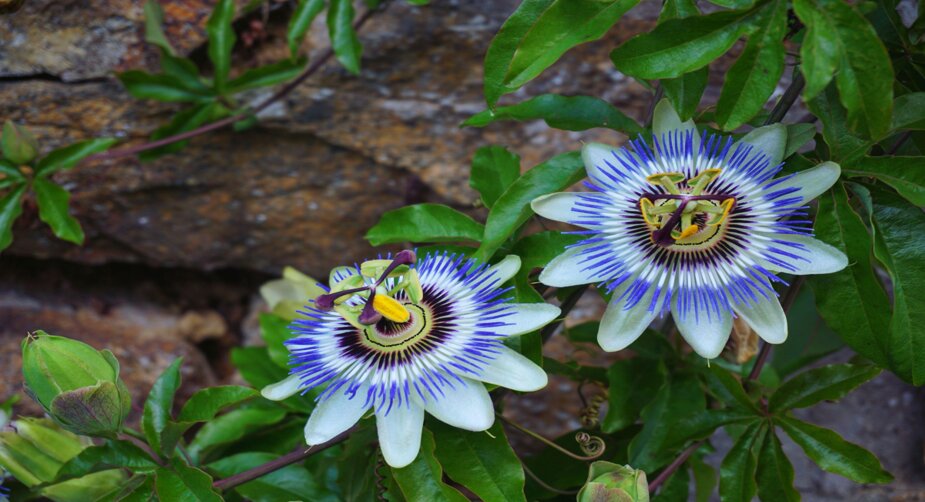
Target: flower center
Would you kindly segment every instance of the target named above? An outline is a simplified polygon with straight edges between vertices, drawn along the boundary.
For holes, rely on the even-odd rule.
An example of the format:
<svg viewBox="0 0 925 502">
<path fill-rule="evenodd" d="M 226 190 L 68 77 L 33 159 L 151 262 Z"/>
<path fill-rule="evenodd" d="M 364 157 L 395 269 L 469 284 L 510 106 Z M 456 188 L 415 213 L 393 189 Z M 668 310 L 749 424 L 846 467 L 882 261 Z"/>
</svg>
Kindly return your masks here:
<svg viewBox="0 0 925 502">
<path fill-rule="evenodd" d="M 402 350 L 426 336 L 432 327 L 432 315 L 427 307 L 406 302 L 404 306 L 409 312 L 408 321 L 399 323 L 384 318 L 372 325 L 365 327 L 362 331 L 362 338 L 361 343 L 380 351 L 389 351 Z"/>
<path fill-rule="evenodd" d="M 659 173 L 646 177 L 650 184 L 663 187 L 667 193 L 648 193 L 639 199 L 640 210 L 645 221 L 652 230 L 651 239 L 661 247 L 684 246 L 698 246 L 708 243 L 719 233 L 721 225 L 728 217 L 737 202 L 731 195 L 703 193 L 707 186 L 720 175 L 722 169 L 707 169 L 688 179 L 681 173 L 673 172 Z"/>
<path fill-rule="evenodd" d="M 372 260 L 364 262 L 360 265 L 360 273 L 349 277 L 332 286 L 330 293 L 322 295 L 315 299 L 315 306 L 321 310 L 335 310 L 349 322 L 361 330 L 385 320 L 398 324 L 404 324 L 412 322 L 409 305 L 414 306 L 421 300 L 423 294 L 417 272 L 409 266 L 417 260 L 414 251 L 405 250 L 396 254 L 395 258 L 390 260 Z M 399 295 L 412 301 L 404 302 L 396 299 Z M 358 301 L 350 302 L 355 297 Z"/>
</svg>

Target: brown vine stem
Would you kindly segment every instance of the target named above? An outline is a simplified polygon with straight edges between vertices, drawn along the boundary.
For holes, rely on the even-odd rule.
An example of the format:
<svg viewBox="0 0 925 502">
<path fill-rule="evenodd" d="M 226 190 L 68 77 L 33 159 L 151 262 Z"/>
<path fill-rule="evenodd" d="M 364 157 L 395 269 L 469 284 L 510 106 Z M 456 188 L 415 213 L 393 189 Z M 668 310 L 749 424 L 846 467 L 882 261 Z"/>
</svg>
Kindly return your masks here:
<svg viewBox="0 0 925 502">
<path fill-rule="evenodd" d="M 256 467 L 230 477 L 213 482 L 213 487 L 218 490 L 227 490 L 248 482 L 292 464 L 299 462 L 311 456 L 338 444 L 347 439 L 354 429 L 352 428 L 336 436 L 329 441 L 320 445 L 316 445 L 306 449 L 301 448 L 288 454 Z"/>
<path fill-rule="evenodd" d="M 560 316 L 554 321 L 544 327 L 541 331 L 541 338 L 543 343 L 547 342 L 553 335 L 559 327 L 560 325 L 564 323 L 565 319 L 583 295 L 587 290 L 589 286 L 585 285 L 580 287 L 568 295 L 562 302 L 560 306 L 561 312 Z"/>
<path fill-rule="evenodd" d="M 315 73 L 329 61 L 334 54 L 333 47 L 328 47 L 323 53 L 298 76 L 269 97 L 252 108 L 245 111 L 205 125 L 192 130 L 134 146 L 111 150 L 86 157 L 83 162 L 110 160 L 135 155 L 140 153 L 198 136 L 228 126 L 256 115 L 287 95 Z M 384 10 L 389 2 L 383 2 L 379 8 L 366 10 L 357 20 L 354 25 L 354 29 L 358 30 L 377 12 Z"/>
</svg>

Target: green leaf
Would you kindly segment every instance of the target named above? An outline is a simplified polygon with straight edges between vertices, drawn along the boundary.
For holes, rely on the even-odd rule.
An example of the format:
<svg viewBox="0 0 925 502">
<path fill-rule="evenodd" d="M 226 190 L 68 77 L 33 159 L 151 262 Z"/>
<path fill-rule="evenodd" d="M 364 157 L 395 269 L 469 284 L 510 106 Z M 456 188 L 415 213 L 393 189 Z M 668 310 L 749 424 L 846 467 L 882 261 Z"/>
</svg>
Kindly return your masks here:
<svg viewBox="0 0 925 502">
<path fill-rule="evenodd" d="M 266 347 L 237 347 L 232 350 L 231 356 L 233 364 L 240 372 L 243 378 L 250 384 L 256 388 L 261 388 L 279 381 L 287 377 L 288 372 L 282 367 L 273 362 L 269 355 Z"/>
<path fill-rule="evenodd" d="M 755 422 L 747 427 L 738 438 L 722 462 L 720 478 L 720 497 L 723 502 L 752 502 L 757 490 L 756 475 L 758 459 L 753 450 L 755 445 L 763 443 L 764 436 L 767 432 L 767 425 L 763 422 Z"/>
<path fill-rule="evenodd" d="M 800 496 L 793 486 L 794 475 L 793 466 L 782 450 L 780 442 L 776 435 L 772 430 L 765 435 L 758 454 L 757 483 L 758 496 L 762 501 L 785 502 L 799 502 Z"/>
<path fill-rule="evenodd" d="M 793 0 L 794 11 L 807 28 L 801 49 L 802 71 L 807 80 L 803 99 L 810 100 L 824 90 L 834 75 L 841 102 L 848 111 L 848 127 L 868 137 L 878 138 L 890 129 L 893 101 L 893 73 L 889 55 L 872 26 L 854 6 L 840 0 Z"/>
<path fill-rule="evenodd" d="M 0 158 L 0 189 L 4 189 L 13 186 L 19 185 L 26 182 L 27 179 L 17 166 L 8 160 Z"/>
<path fill-rule="evenodd" d="M 827 90 L 807 103 L 809 109 L 823 124 L 823 134 L 826 144 L 831 151 L 831 157 L 835 160 L 840 160 L 842 164 L 846 165 L 866 154 L 872 145 L 872 141 L 862 138 L 848 129 L 846 122 L 847 114 L 843 106 L 838 102 L 834 86 L 830 86 Z"/>
<path fill-rule="evenodd" d="M 907 130 L 925 130 L 925 92 L 914 92 L 897 97 L 894 101 L 892 123 L 891 129 L 894 131 Z"/>
<path fill-rule="evenodd" d="M 234 488 L 241 496 L 254 502 L 270 502 L 302 500 L 307 501 L 316 501 L 322 497 L 323 491 L 318 482 L 306 468 L 300 463 L 283 467 Z M 259 452 L 247 452 L 229 456 L 208 464 L 209 471 L 222 478 L 227 478 L 232 476 L 260 466 L 276 459 L 277 455 Z"/>
<path fill-rule="evenodd" d="M 184 81 L 174 75 L 160 74 L 150 74 L 136 69 L 117 74 L 118 78 L 132 96 L 141 99 L 150 99 L 167 102 L 190 102 L 201 103 L 213 100 L 213 96 L 210 92 L 191 90 Z"/>
<path fill-rule="evenodd" d="M 79 142 L 60 148 L 54 150 L 38 161 L 36 169 L 36 176 L 40 176 L 47 175 L 60 170 L 69 169 L 73 167 L 87 156 L 108 150 L 111 146 L 118 141 L 114 138 L 97 138 Z"/>
<path fill-rule="evenodd" d="M 164 452 L 167 445 L 172 447 L 171 443 L 177 438 L 167 438 L 164 434 L 171 422 L 174 397 L 180 385 L 180 367 L 182 363 L 182 358 L 177 358 L 159 377 L 155 382 L 145 402 L 141 422 L 143 431 L 149 443 L 155 451 Z"/>
<path fill-rule="evenodd" d="M 690 488 L 690 474 L 686 465 L 683 465 L 673 473 L 672 473 L 655 495 L 651 497 L 651 502 L 686 502 L 689 500 Z M 633 497 L 630 499 L 634 502 L 638 500 L 646 500 Z"/>
<path fill-rule="evenodd" d="M 755 0 L 707 0 L 711 3 L 725 8 L 732 9 L 742 9 L 750 7 L 755 3 Z"/>
<path fill-rule="evenodd" d="M 887 483 L 893 481 L 893 476 L 882 468 L 879 460 L 869 451 L 845 440 L 834 431 L 807 423 L 793 418 L 786 417 L 778 420 L 777 424 L 790 436 L 819 467 L 825 470 L 848 478 L 858 483 Z"/>
<path fill-rule="evenodd" d="M 797 124 L 787 124 L 787 143 L 785 148 L 784 159 L 788 158 L 796 153 L 805 145 L 815 137 L 816 131 L 814 124 L 801 123 Z"/>
<path fill-rule="evenodd" d="M 82 244 L 84 240 L 84 233 L 78 221 L 68 214 L 68 203 L 70 195 L 64 188 L 43 177 L 38 177 L 33 180 L 33 188 L 35 192 L 39 209 L 39 218 L 47 224 L 58 238 L 77 244 Z"/>
<path fill-rule="evenodd" d="M 281 422 L 286 416 L 286 410 L 276 404 L 271 404 L 238 408 L 205 423 L 188 446 L 189 453 L 196 458 L 200 458 L 208 451 L 218 446 L 234 442 L 253 432 Z"/>
<path fill-rule="evenodd" d="M 697 70 L 686 73 L 680 77 L 661 79 L 660 83 L 667 97 L 683 122 L 691 119 L 695 113 L 707 84 L 709 75 L 709 67 L 705 66 Z"/>
<path fill-rule="evenodd" d="M 293 336 L 289 329 L 290 321 L 277 315 L 266 313 L 261 313 L 259 317 L 259 321 L 261 336 L 266 343 L 269 356 L 279 367 L 288 369 L 290 354 L 284 342 Z"/>
<path fill-rule="evenodd" d="M 714 491 L 717 485 L 717 475 L 716 470 L 712 465 L 705 463 L 700 457 L 694 456 L 688 460 L 694 477 L 695 487 L 695 502 L 710 502 Z"/>
<path fill-rule="evenodd" d="M 330 0 L 327 16 L 327 23 L 329 31 L 329 35 L 336 58 L 347 70 L 354 74 L 359 74 L 362 48 L 353 25 L 355 11 L 351 0 Z"/>
<path fill-rule="evenodd" d="M 722 368 L 718 366 L 711 366 L 707 373 L 707 383 L 712 393 L 718 397 L 723 403 L 746 412 L 751 412 L 757 415 L 761 414 L 760 410 L 754 402 L 746 393 L 739 379 L 735 378 L 731 372 Z"/>
<path fill-rule="evenodd" d="M 173 48 L 167 39 L 163 29 L 164 18 L 162 9 L 157 0 L 147 0 L 143 6 L 145 21 L 145 41 L 159 47 L 171 55 L 175 53 Z"/>
<path fill-rule="evenodd" d="M 738 425 L 746 425 L 762 419 L 751 410 L 727 409 L 712 409 L 691 413 L 686 416 L 677 417 L 666 437 L 663 441 L 663 445 L 667 448 L 680 449 L 690 442 L 708 438 L 721 426 Z"/>
<path fill-rule="evenodd" d="M 199 70 L 195 64 L 188 58 L 176 57 L 162 50 L 160 62 L 161 68 L 165 74 L 175 78 L 178 85 L 194 93 L 204 95 L 214 95 L 214 91 L 209 87 L 204 84 L 199 74 Z"/>
<path fill-rule="evenodd" d="M 850 164 L 843 172 L 849 177 L 873 177 L 891 186 L 911 203 L 918 206 L 925 206 L 925 157 L 905 157 L 880 156 L 876 157 L 864 157 Z"/>
<path fill-rule="evenodd" d="M 487 103 L 491 109 L 502 95 L 514 91 L 540 74 L 570 49 L 578 45 L 598 39 L 606 33 L 624 13 L 637 4 L 640 0 L 525 0 L 505 22 L 488 47 L 484 64 L 484 91 Z"/>
<path fill-rule="evenodd" d="M 263 87 L 270 86 L 293 79 L 301 73 L 307 61 L 305 57 L 296 59 L 287 59 L 271 64 L 248 70 L 239 77 L 231 81 L 227 85 L 227 93 L 237 93 L 245 90 Z"/>
<path fill-rule="evenodd" d="M 211 420 L 218 412 L 227 407 L 239 404 L 258 395 L 254 389 L 240 386 L 219 386 L 201 389 L 192 395 L 184 405 L 177 420 L 181 422 L 199 422 Z"/>
<path fill-rule="evenodd" d="M 619 70 L 634 77 L 646 79 L 657 79 L 678 77 L 686 73 L 702 68 L 723 54 L 741 37 L 754 28 L 748 21 L 749 11 L 722 11 L 702 16 L 680 19 L 670 19 L 660 24 L 652 31 L 632 38 L 611 52 L 611 60 Z"/>
<path fill-rule="evenodd" d="M 434 436 L 429 430 L 423 429 L 420 451 L 416 459 L 409 465 L 400 469 L 392 468 L 391 471 L 403 495 L 408 502 L 466 502 L 469 500 L 455 489 L 442 481 L 443 473 L 443 468 L 434 455 L 435 447 Z"/>
<path fill-rule="evenodd" d="M 323 9 L 325 4 L 324 0 L 299 0 L 298 4 L 290 19 L 287 31 L 287 40 L 290 51 L 291 57 L 294 58 L 298 55 L 299 48 L 313 21 Z"/>
<path fill-rule="evenodd" d="M 607 412 L 601 424 L 601 429 L 607 433 L 614 433 L 636 423 L 643 408 L 651 402 L 665 382 L 667 372 L 663 363 L 640 357 L 618 361 L 612 364 L 607 372 L 609 384 Z"/>
<path fill-rule="evenodd" d="M 836 184 L 830 191 L 820 197 L 815 226 L 816 238 L 837 248 L 847 255 L 849 266 L 836 273 L 812 276 L 810 280 L 820 314 L 827 324 L 850 346 L 861 355 L 884 367 L 889 366 L 888 339 L 891 306 L 889 300 L 874 271 L 871 255 L 872 239 L 861 217 L 851 208 L 844 184 Z"/>
<path fill-rule="evenodd" d="M 55 482 L 59 482 L 69 479 L 78 478 L 90 473 L 117 468 L 125 468 L 135 472 L 151 472 L 159 466 L 149 455 L 129 441 L 119 440 L 108 440 L 104 444 L 87 448 L 63 465 L 56 475 Z"/>
<path fill-rule="evenodd" d="M 224 93 L 227 80 L 230 70 L 232 50 L 236 41 L 236 37 L 232 24 L 235 14 L 235 0 L 218 0 L 206 25 L 208 37 L 208 54 L 213 66 L 215 87 L 220 94 Z"/>
<path fill-rule="evenodd" d="M 775 347 L 771 364 L 780 375 L 787 376 L 836 351 L 845 347 L 845 344 L 835 332 L 828 328 L 820 316 L 816 307 L 815 296 L 810 288 L 802 288 L 787 313 L 788 329 L 788 343 Z"/>
<path fill-rule="evenodd" d="M 755 23 L 759 24 L 758 30 L 750 37 L 742 53 L 726 74 L 724 85 L 717 104 L 715 119 L 722 129 L 728 131 L 736 129 L 760 112 L 776 87 L 783 72 L 784 64 L 784 49 L 783 40 L 787 27 L 787 2 L 783 0 L 772 0 L 758 12 Z"/>
<path fill-rule="evenodd" d="M 544 94 L 513 105 L 499 107 L 482 111 L 463 122 L 463 126 L 483 127 L 500 120 L 515 120 L 519 121 L 541 119 L 552 128 L 574 131 L 582 131 L 594 128 L 607 128 L 630 134 L 641 134 L 644 130 L 633 120 L 605 101 L 592 96 L 565 96 L 554 94 Z"/>
<path fill-rule="evenodd" d="M 183 502 L 222 502 L 222 498 L 212 487 L 213 479 L 205 472 L 197 468 L 186 465 L 182 460 L 175 458 L 171 464 L 171 469 L 161 468 L 156 471 L 156 479 L 155 484 L 158 497 L 160 501 Z"/>
<path fill-rule="evenodd" d="M 480 193 L 483 202 L 488 209 L 495 203 L 500 196 L 520 175 L 520 157 L 501 146 L 486 146 L 478 149 L 472 160 L 470 179 L 469 183 L 471 187 Z"/>
<path fill-rule="evenodd" d="M 922 286 L 925 282 L 925 237 L 922 231 L 925 226 L 925 215 L 920 207 L 914 206 L 887 190 L 875 190 L 873 194 L 874 255 L 887 269 L 892 280 L 894 305 L 890 329 L 891 333 L 890 346 L 891 369 L 915 385 L 922 385 L 925 381 L 925 332 L 922 328 L 925 324 L 925 290 Z"/>
<path fill-rule="evenodd" d="M 405 242 L 452 242 L 468 240 L 475 241 L 481 240 L 484 231 L 483 226 L 467 215 L 445 205 L 426 203 L 402 207 L 384 213 L 379 222 L 368 231 L 365 237 L 374 246 L 385 244 Z"/>
<path fill-rule="evenodd" d="M 464 486 L 482 500 L 526 501 L 524 494 L 525 477 L 521 463 L 509 444 L 499 420 L 488 430 L 483 432 L 471 432 L 461 430 L 433 420 L 429 426 L 433 433 L 436 444 L 435 454 L 437 459 L 443 466 L 447 475 L 456 482 Z"/>
<path fill-rule="evenodd" d="M 529 203 L 537 197 L 564 189 L 582 179 L 585 174 L 580 152 L 568 152 L 554 157 L 532 168 L 515 181 L 498 199 L 489 212 L 481 246 L 474 256 L 485 263 L 520 226 L 524 224 L 533 213 Z"/>
<path fill-rule="evenodd" d="M 700 10 L 698 9 L 696 0 L 664 0 L 658 20 L 659 23 L 669 19 L 683 18 L 695 16 L 700 14 Z"/>
<path fill-rule="evenodd" d="M 7 159 L 17 165 L 28 164 L 35 158 L 38 153 L 39 146 L 36 139 L 29 130 L 8 120 L 3 124 L 2 136 L 0 139 L 0 148 Z"/>
<path fill-rule="evenodd" d="M 669 435 L 676 424 L 685 418 L 703 411 L 706 406 L 705 396 L 696 378 L 681 374 L 666 382 L 656 394 L 653 399 L 642 411 L 643 428 L 629 445 L 629 464 L 636 468 L 649 472 L 659 468 L 670 462 L 675 452 L 670 448 L 665 448 Z"/>
<path fill-rule="evenodd" d="M 870 365 L 837 364 L 812 369 L 799 374 L 781 385 L 769 398 L 768 407 L 769 413 L 778 414 L 790 409 L 807 407 L 824 400 L 831 401 L 839 399 L 857 387 L 873 378 L 881 372 L 880 368 Z"/>
<path fill-rule="evenodd" d="M 12 225 L 22 212 L 21 199 L 27 188 L 27 185 L 21 185 L 7 192 L 0 200 L 0 252 L 11 244 L 13 239 L 12 230 Z"/>
<path fill-rule="evenodd" d="M 212 101 L 195 105 L 181 111 L 175 115 L 169 123 L 156 129 L 151 136 L 151 140 L 154 141 L 190 131 L 202 125 L 227 115 L 228 111 L 221 103 Z M 188 144 L 190 140 L 181 140 L 143 152 L 139 156 L 144 161 L 149 161 L 166 154 L 180 151 Z"/>
</svg>

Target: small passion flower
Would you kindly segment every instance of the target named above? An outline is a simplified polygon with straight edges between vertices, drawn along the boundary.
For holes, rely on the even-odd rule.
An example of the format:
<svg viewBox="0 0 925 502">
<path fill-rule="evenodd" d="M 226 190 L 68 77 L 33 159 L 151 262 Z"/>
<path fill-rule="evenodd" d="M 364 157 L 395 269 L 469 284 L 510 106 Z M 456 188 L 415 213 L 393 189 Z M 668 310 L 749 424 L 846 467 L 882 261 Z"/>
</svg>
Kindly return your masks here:
<svg viewBox="0 0 925 502">
<path fill-rule="evenodd" d="M 548 304 L 511 304 L 504 296 L 509 290 L 501 286 L 520 269 L 520 259 L 513 255 L 490 267 L 454 254 L 430 254 L 419 260 L 412 251 L 402 251 L 391 259 L 366 261 L 358 266 L 337 268 L 331 273 L 330 290 L 300 312 L 304 317 L 293 322 L 294 337 L 287 342 L 292 366 L 290 378 L 263 389 L 263 396 L 277 401 L 316 388 L 323 388 L 304 430 L 308 445 L 325 443 L 358 422 L 371 408 L 375 414 L 380 446 L 387 464 L 399 468 L 412 462 L 419 451 L 425 410 L 449 425 L 472 431 L 488 430 L 494 422 L 493 405 L 483 382 L 521 391 L 534 391 L 546 386 L 547 376 L 539 366 L 503 344 L 504 338 L 534 331 L 559 316 L 559 308 Z"/>
<path fill-rule="evenodd" d="M 631 344 L 659 314 L 670 311 L 681 334 L 697 353 L 706 358 L 718 357 L 729 338 L 734 317 L 743 318 L 764 341 L 781 344 L 787 337 L 787 320 L 771 284 L 780 280 L 776 274 L 819 274 L 839 271 L 848 264 L 842 252 L 812 237 L 812 222 L 806 216 L 807 203 L 830 187 L 840 176 L 840 166 L 829 161 L 802 172 L 775 178 L 781 169 L 788 135 L 781 124 L 755 129 L 738 142 L 713 134 L 698 135 L 692 120 L 684 123 L 665 100 L 656 107 L 653 126 L 653 148 L 640 138 L 624 149 L 589 143 L 582 152 L 591 192 L 550 194 L 532 201 L 533 210 L 544 217 L 582 227 L 586 238 L 550 262 L 538 279 L 545 284 L 560 287 L 596 283 L 613 296 L 600 324 L 598 342 L 607 351 L 621 350 Z"/>
</svg>

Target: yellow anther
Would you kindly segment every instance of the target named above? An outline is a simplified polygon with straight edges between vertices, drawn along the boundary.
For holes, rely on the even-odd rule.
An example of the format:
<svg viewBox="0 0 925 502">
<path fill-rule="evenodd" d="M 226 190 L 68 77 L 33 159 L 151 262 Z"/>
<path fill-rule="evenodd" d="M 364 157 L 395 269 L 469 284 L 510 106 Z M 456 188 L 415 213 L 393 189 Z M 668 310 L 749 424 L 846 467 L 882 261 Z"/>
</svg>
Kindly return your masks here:
<svg viewBox="0 0 925 502">
<path fill-rule="evenodd" d="M 723 201 L 720 205 L 722 209 L 722 214 L 716 216 L 710 219 L 707 223 L 707 225 L 714 226 L 721 224 L 728 216 L 734 206 L 736 201 L 735 198 L 730 198 Z"/>
<path fill-rule="evenodd" d="M 684 229 L 676 240 L 684 239 L 691 236 L 695 234 L 699 231 L 699 226 L 692 224 L 684 228 Z"/>
<path fill-rule="evenodd" d="M 654 204 L 647 198 L 641 198 L 640 201 L 640 210 L 646 223 L 650 225 L 656 225 L 659 223 L 653 219 L 650 219 L 654 208 Z"/>
<path fill-rule="evenodd" d="M 403 304 L 391 297 L 384 294 L 375 294 L 373 301 L 373 308 L 384 317 L 389 320 L 396 323 L 406 323 L 410 318 L 410 313 Z"/>
</svg>

